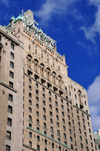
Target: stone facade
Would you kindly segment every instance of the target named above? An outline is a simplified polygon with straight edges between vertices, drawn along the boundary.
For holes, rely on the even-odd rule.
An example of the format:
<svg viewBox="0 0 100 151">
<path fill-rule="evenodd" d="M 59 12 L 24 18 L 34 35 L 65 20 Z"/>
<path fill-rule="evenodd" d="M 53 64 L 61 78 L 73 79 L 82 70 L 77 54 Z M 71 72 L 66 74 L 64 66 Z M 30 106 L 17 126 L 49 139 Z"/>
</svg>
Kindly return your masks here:
<svg viewBox="0 0 100 151">
<path fill-rule="evenodd" d="M 92 131 L 91 118 L 89 111 L 87 91 L 79 84 L 68 77 L 67 65 L 66 64 L 64 55 L 62 56 L 57 52 L 56 47 L 56 43 L 53 39 L 48 36 L 44 34 L 42 30 L 37 28 L 37 24 L 33 17 L 33 13 L 29 10 L 23 14 L 25 15 L 20 15 L 16 18 L 12 17 L 7 27 L 0 26 L 0 98 L 0 109 L 1 113 L 0 120 L 0 151 L 40 151 L 95 151 L 95 147 L 93 135 Z"/>
</svg>

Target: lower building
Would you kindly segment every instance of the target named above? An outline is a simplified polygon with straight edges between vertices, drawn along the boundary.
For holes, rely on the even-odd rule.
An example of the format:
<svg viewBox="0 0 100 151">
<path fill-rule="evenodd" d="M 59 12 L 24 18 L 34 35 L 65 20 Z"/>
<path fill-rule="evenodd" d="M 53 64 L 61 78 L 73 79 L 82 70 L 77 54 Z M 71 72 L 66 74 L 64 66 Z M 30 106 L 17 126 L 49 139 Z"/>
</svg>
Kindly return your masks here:
<svg viewBox="0 0 100 151">
<path fill-rule="evenodd" d="M 6 26 L 0 26 L 0 116 L 0 151 L 66 151 L 95 151 L 94 137 L 93 136 L 91 121 L 91 116 L 89 112 L 88 99 L 87 93 L 85 89 L 79 84 L 71 79 L 68 75 L 67 65 L 65 59 L 65 55 L 61 56 L 57 51 L 56 46 L 56 41 L 51 38 L 45 34 L 42 30 L 37 27 L 37 24 L 33 17 L 33 12 L 29 10 L 21 15 L 15 18 L 14 16 L 11 18 L 9 24 Z"/>
<path fill-rule="evenodd" d="M 94 136 L 95 148 L 96 151 L 100 151 L 100 130 L 97 130 L 97 132 L 93 134 Z"/>
</svg>

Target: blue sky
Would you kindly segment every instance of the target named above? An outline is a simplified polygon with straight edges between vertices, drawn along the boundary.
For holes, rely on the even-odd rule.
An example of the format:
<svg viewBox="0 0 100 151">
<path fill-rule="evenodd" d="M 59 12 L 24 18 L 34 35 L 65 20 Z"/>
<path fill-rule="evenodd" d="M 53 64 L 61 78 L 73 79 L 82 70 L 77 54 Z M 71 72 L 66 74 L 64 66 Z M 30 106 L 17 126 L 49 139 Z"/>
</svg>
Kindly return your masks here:
<svg viewBox="0 0 100 151">
<path fill-rule="evenodd" d="M 57 50 L 61 55 L 65 54 L 66 58 L 66 62 L 69 67 L 68 69 L 69 77 L 81 84 L 87 91 L 88 92 L 89 100 L 90 112 L 92 116 L 92 120 L 93 130 L 95 131 L 100 128 L 100 108 L 99 110 L 100 102 L 100 0 L 27 0 L 22 1 L 18 0 L 0 0 L 0 24 L 3 25 L 7 25 L 12 15 L 16 17 L 21 13 L 23 8 L 25 12 L 29 9 L 30 9 L 34 12 L 34 17 L 39 24 L 39 28 L 40 26 L 44 32 L 55 40 L 57 41 Z"/>
</svg>

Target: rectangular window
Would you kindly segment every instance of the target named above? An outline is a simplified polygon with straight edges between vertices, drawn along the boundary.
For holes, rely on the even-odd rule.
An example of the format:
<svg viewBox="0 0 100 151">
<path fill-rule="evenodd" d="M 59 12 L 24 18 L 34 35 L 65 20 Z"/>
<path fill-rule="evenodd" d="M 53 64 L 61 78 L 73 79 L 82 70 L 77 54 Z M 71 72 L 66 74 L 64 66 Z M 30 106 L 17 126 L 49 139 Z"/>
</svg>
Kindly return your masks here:
<svg viewBox="0 0 100 151">
<path fill-rule="evenodd" d="M 10 61 L 10 67 L 13 68 L 14 68 L 14 63 Z"/>
<path fill-rule="evenodd" d="M 12 106 L 8 105 L 8 112 L 12 114 Z"/>
<path fill-rule="evenodd" d="M 13 88 L 13 84 L 10 80 L 9 83 L 9 87 Z"/>
<path fill-rule="evenodd" d="M 14 51 L 14 45 L 15 44 L 11 43 L 11 47 Z"/>
<path fill-rule="evenodd" d="M 14 78 L 14 73 L 11 71 L 10 70 L 9 76 L 12 78 Z"/>
<path fill-rule="evenodd" d="M 0 63 L 1 61 L 1 55 L 0 57 Z"/>
<path fill-rule="evenodd" d="M 13 60 L 14 58 L 14 53 L 10 52 L 10 56 Z"/>
<path fill-rule="evenodd" d="M 9 94 L 9 101 L 13 102 L 13 95 L 11 94 Z"/>
<path fill-rule="evenodd" d="M 7 124 L 8 126 L 12 126 L 12 119 L 11 118 L 7 118 Z"/>
<path fill-rule="evenodd" d="M 2 37 L 0 34 L 0 42 L 2 38 Z"/>
<path fill-rule="evenodd" d="M 11 140 L 11 132 L 9 131 L 7 131 L 6 136 L 7 139 L 10 140 Z"/>
<path fill-rule="evenodd" d="M 6 145 L 6 151 L 10 151 L 10 146 Z"/>
</svg>

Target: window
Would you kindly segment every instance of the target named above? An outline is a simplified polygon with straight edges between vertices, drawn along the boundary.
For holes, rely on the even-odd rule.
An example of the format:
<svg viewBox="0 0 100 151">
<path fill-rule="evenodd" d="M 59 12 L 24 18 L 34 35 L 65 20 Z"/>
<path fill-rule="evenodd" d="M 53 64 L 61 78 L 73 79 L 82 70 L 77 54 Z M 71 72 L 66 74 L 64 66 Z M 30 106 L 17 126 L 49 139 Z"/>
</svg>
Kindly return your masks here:
<svg viewBox="0 0 100 151">
<path fill-rule="evenodd" d="M 46 113 L 46 109 L 44 108 L 43 107 L 43 112 Z"/>
<path fill-rule="evenodd" d="M 50 116 L 52 116 L 52 112 L 50 112 Z"/>
<path fill-rule="evenodd" d="M 51 97 L 51 92 L 49 90 L 49 94 Z"/>
<path fill-rule="evenodd" d="M 49 98 L 49 102 L 52 102 L 51 98 Z"/>
<path fill-rule="evenodd" d="M 89 117 L 87 115 L 87 120 L 89 120 Z"/>
<path fill-rule="evenodd" d="M 73 145 L 71 145 L 71 149 L 73 150 Z"/>
<path fill-rule="evenodd" d="M 12 126 L 12 119 L 11 118 L 7 118 L 7 124 L 8 126 Z"/>
<path fill-rule="evenodd" d="M 33 133 L 29 132 L 29 137 L 32 138 L 32 134 Z"/>
<path fill-rule="evenodd" d="M 30 78 L 29 81 L 30 85 L 32 82 Z"/>
<path fill-rule="evenodd" d="M 57 99 L 57 95 L 55 95 L 55 99 Z"/>
<path fill-rule="evenodd" d="M 82 142 L 82 137 L 80 135 L 80 139 Z"/>
<path fill-rule="evenodd" d="M 87 136 L 86 132 L 84 132 L 85 138 Z"/>
<path fill-rule="evenodd" d="M 81 148 L 83 148 L 83 144 L 81 142 Z"/>
<path fill-rule="evenodd" d="M 56 108 L 56 113 L 58 113 L 58 108 Z"/>
<path fill-rule="evenodd" d="M 29 112 L 32 113 L 32 108 L 29 107 Z"/>
<path fill-rule="evenodd" d="M 11 140 L 11 132 L 9 131 L 7 131 L 6 136 L 7 139 L 10 140 Z"/>
<path fill-rule="evenodd" d="M 45 92 L 45 88 L 43 86 L 42 88 L 43 92 Z"/>
<path fill-rule="evenodd" d="M 83 123 L 85 123 L 85 120 L 83 118 Z"/>
<path fill-rule="evenodd" d="M 11 47 L 14 51 L 14 45 L 15 44 L 11 43 Z"/>
<path fill-rule="evenodd" d="M 56 114 L 56 119 L 59 120 L 59 116 L 57 115 Z"/>
<path fill-rule="evenodd" d="M 13 88 L 13 84 L 10 80 L 9 83 L 9 87 Z"/>
<path fill-rule="evenodd" d="M 65 125 L 64 127 L 63 125 L 63 130 L 66 131 Z"/>
<path fill-rule="evenodd" d="M 85 138 L 86 144 L 88 144 L 88 140 L 86 139 Z"/>
<path fill-rule="evenodd" d="M 44 123 L 44 128 L 46 128 L 46 123 Z"/>
<path fill-rule="evenodd" d="M 59 127 L 59 123 L 57 121 L 57 127 Z"/>
<path fill-rule="evenodd" d="M 54 148 L 54 143 L 52 143 L 52 148 Z"/>
<path fill-rule="evenodd" d="M 11 94 L 9 94 L 9 101 L 13 102 L 13 95 Z"/>
<path fill-rule="evenodd" d="M 40 142 L 40 136 L 37 136 L 37 141 Z"/>
<path fill-rule="evenodd" d="M 65 123 L 65 119 L 62 119 L 63 123 Z"/>
<path fill-rule="evenodd" d="M 77 99 L 77 95 L 75 93 L 75 99 Z"/>
<path fill-rule="evenodd" d="M 33 142 L 29 141 L 29 147 L 32 147 L 32 143 Z"/>
<path fill-rule="evenodd" d="M 84 124 L 83 127 L 85 131 L 86 129 L 85 125 Z"/>
<path fill-rule="evenodd" d="M 68 114 L 68 118 L 70 121 L 70 116 Z"/>
<path fill-rule="evenodd" d="M 37 118 L 36 123 L 38 126 L 39 124 L 39 120 Z"/>
<path fill-rule="evenodd" d="M 83 111 L 82 113 L 83 118 L 84 116 Z"/>
<path fill-rule="evenodd" d="M 61 147 L 59 145 L 59 151 L 61 151 Z"/>
<path fill-rule="evenodd" d="M 63 107 L 65 106 L 61 105 L 62 110 L 65 108 Z"/>
<path fill-rule="evenodd" d="M 12 114 L 12 106 L 8 105 L 8 112 Z"/>
<path fill-rule="evenodd" d="M 50 103 L 49 108 L 52 109 L 52 105 Z"/>
<path fill-rule="evenodd" d="M 45 94 L 43 94 L 43 99 L 45 99 Z"/>
<path fill-rule="evenodd" d="M 10 56 L 13 60 L 14 58 L 14 53 L 10 52 Z"/>
<path fill-rule="evenodd" d="M 37 110 L 36 115 L 39 116 L 39 112 Z"/>
<path fill-rule="evenodd" d="M 56 101 L 55 100 L 55 105 L 58 106 L 58 102 Z"/>
<path fill-rule="evenodd" d="M 60 138 L 58 138 L 59 143 L 60 142 Z"/>
<path fill-rule="evenodd" d="M 66 139 L 66 134 L 64 132 L 64 139 Z"/>
<path fill-rule="evenodd" d="M 33 90 L 32 89 L 32 88 L 29 84 L 29 91 Z"/>
<path fill-rule="evenodd" d="M 53 124 L 53 120 L 51 119 L 50 118 L 50 123 Z"/>
<path fill-rule="evenodd" d="M 37 131 L 39 131 L 39 127 L 37 127 Z"/>
<path fill-rule="evenodd" d="M 44 107 L 46 104 L 44 100 L 43 103 Z"/>
<path fill-rule="evenodd" d="M 60 132 L 61 131 L 57 130 L 57 135 L 60 136 Z"/>
<path fill-rule="evenodd" d="M 10 67 L 13 68 L 14 68 L 14 63 L 10 61 Z"/>
<path fill-rule="evenodd" d="M 90 134 L 90 138 L 92 141 L 92 136 Z"/>
<path fill-rule="evenodd" d="M 79 128 L 79 132 L 81 135 L 81 130 Z"/>
<path fill-rule="evenodd" d="M 32 121 L 32 117 L 33 116 L 29 115 L 29 121 Z"/>
<path fill-rule="evenodd" d="M 29 95 L 30 99 L 32 96 L 32 94 L 30 92 Z"/>
<path fill-rule="evenodd" d="M 47 140 L 45 138 L 44 142 L 46 146 L 47 144 Z"/>
<path fill-rule="evenodd" d="M 68 114 L 69 113 L 69 109 L 67 109 Z"/>
<path fill-rule="evenodd" d="M 29 123 L 29 127 L 32 127 L 32 125 L 33 124 Z"/>
<path fill-rule="evenodd" d="M 14 78 L 14 73 L 11 71 L 10 70 L 9 76 L 12 78 Z"/>
<path fill-rule="evenodd" d="M 80 128 L 80 123 L 78 121 L 78 125 Z"/>
<path fill-rule="evenodd" d="M 44 134 L 47 135 L 47 133 L 48 132 L 44 131 Z"/>
<path fill-rule="evenodd" d="M 80 120 L 79 116 L 77 116 L 77 119 Z"/>
<path fill-rule="evenodd" d="M 69 121 L 69 127 L 71 127 L 71 123 Z"/>
<path fill-rule="evenodd" d="M 36 108 L 39 109 L 39 105 L 37 104 L 36 103 Z"/>
<path fill-rule="evenodd" d="M 69 129 L 69 133 L 72 134 L 71 129 Z"/>
<path fill-rule="evenodd" d="M 51 131 L 53 134 L 53 127 L 51 125 Z"/>
<path fill-rule="evenodd" d="M 44 115 L 43 114 L 43 119 L 46 120 L 46 116 Z"/>
<path fill-rule="evenodd" d="M 29 105 L 32 105 L 32 101 L 30 99 L 29 101 Z"/>
<path fill-rule="evenodd" d="M 61 99 L 61 103 L 63 103 L 63 99 Z"/>
<path fill-rule="evenodd" d="M 39 98 L 37 97 L 36 96 L 36 101 L 39 102 Z"/>
<path fill-rule="evenodd" d="M 38 88 L 38 83 L 36 83 L 36 87 Z"/>
<path fill-rule="evenodd" d="M 39 92 L 38 91 L 37 89 L 36 92 L 37 96 Z"/>
<path fill-rule="evenodd" d="M 91 133 L 91 129 L 89 129 L 89 133 Z"/>
<path fill-rule="evenodd" d="M 64 112 L 62 112 L 62 116 L 64 116 Z"/>
<path fill-rule="evenodd" d="M 6 145 L 6 151 L 10 151 L 10 146 Z"/>
</svg>

